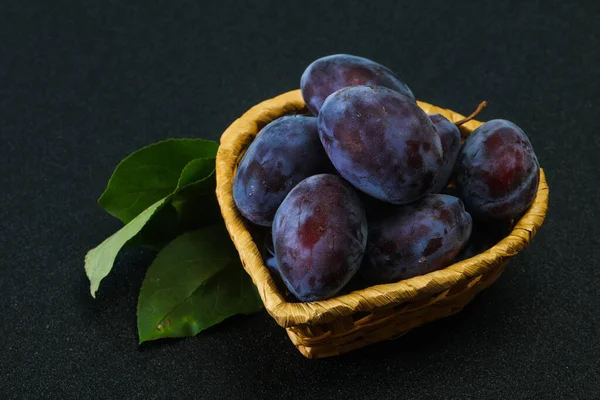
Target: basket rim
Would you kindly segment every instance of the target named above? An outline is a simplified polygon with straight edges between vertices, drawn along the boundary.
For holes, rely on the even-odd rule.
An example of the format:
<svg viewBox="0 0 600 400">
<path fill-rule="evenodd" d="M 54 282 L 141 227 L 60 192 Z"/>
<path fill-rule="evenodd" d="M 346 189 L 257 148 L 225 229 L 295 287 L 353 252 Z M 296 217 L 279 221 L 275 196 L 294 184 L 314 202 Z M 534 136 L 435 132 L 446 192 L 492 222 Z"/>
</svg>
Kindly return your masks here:
<svg viewBox="0 0 600 400">
<path fill-rule="evenodd" d="M 261 253 L 246 226 L 246 222 L 236 208 L 232 194 L 233 179 L 237 165 L 247 146 L 265 124 L 285 114 L 307 111 L 299 88 L 257 104 L 232 123 L 221 136 L 216 162 L 217 198 L 226 227 L 239 254 L 244 268 L 256 286 L 267 311 L 281 327 L 289 327 L 302 324 L 317 324 L 329 322 L 341 316 L 348 316 L 356 312 L 368 312 L 381 307 L 393 306 L 414 300 L 418 297 L 437 294 L 450 289 L 457 283 L 474 278 L 487 272 L 495 266 L 523 250 L 541 227 L 547 213 L 549 190 L 543 169 L 540 168 L 540 180 L 536 197 L 532 205 L 516 224 L 508 236 L 491 248 L 475 256 L 430 273 L 394 283 L 377 285 L 325 300 L 303 303 L 288 302 L 283 298 L 263 261 Z M 418 105 L 427 113 L 440 113 L 453 122 L 463 118 L 461 114 L 417 100 Z M 461 126 L 461 130 L 469 133 L 484 123 L 472 120 Z"/>
</svg>

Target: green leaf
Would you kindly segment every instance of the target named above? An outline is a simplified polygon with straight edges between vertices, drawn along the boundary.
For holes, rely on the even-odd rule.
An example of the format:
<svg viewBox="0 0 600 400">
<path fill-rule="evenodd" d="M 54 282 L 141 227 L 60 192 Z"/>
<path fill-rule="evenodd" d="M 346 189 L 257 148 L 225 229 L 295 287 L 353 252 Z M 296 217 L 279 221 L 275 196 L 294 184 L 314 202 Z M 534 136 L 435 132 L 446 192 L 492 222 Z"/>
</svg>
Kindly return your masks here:
<svg viewBox="0 0 600 400">
<path fill-rule="evenodd" d="M 127 247 L 133 247 L 141 245 L 147 246 L 157 250 L 161 249 L 179 235 L 187 231 L 194 230 L 211 223 L 222 220 L 215 193 L 216 184 L 215 173 L 215 158 L 197 158 L 187 164 L 180 177 L 177 188 L 171 198 L 171 202 L 156 213 L 139 234 L 127 243 Z"/>
<path fill-rule="evenodd" d="M 210 194 L 214 196 L 216 187 L 215 159 L 196 159 L 189 163 L 185 170 L 183 171 L 175 193 L 175 201 L 188 200 Z"/>
<path fill-rule="evenodd" d="M 214 173 L 215 169 L 215 157 L 210 158 L 197 158 L 191 161 L 186 165 L 181 174 L 178 181 L 176 191 L 180 191 L 185 188 L 203 181 Z"/>
<path fill-rule="evenodd" d="M 124 184 L 129 180 L 136 183 L 132 185 L 139 188 L 142 184 L 136 181 L 144 177 L 135 175 L 141 171 L 133 166 L 138 165 L 152 169 L 158 162 L 151 165 L 144 164 L 153 153 L 159 156 L 161 151 L 176 159 L 189 159 L 190 148 L 197 153 L 205 152 L 209 157 L 194 158 L 182 167 L 179 175 L 168 192 L 164 190 L 165 197 L 159 200 L 165 203 L 147 216 L 145 211 L 138 215 L 146 215 L 139 223 L 131 237 L 118 236 L 124 243 L 111 250 L 110 257 L 104 257 L 96 261 L 93 270 L 103 272 L 88 273 L 91 283 L 93 297 L 97 290 L 99 283 L 111 270 L 116 256 L 120 248 L 144 245 L 159 250 L 183 232 L 203 226 L 215 220 L 220 220 L 220 209 L 213 207 L 214 202 L 206 198 L 216 198 L 214 192 L 216 184 L 215 179 L 215 163 L 216 143 L 200 140 L 177 139 L 158 143 L 147 147 L 133 154 L 122 162 L 115 172 L 107 189 L 99 201 L 101 205 L 113 196 L 119 196 L 117 183 Z M 159 192 L 146 192 L 142 203 L 147 201 Z M 104 251 L 107 240 L 102 245 L 90 252 L 91 256 L 100 250 Z M 86 271 L 92 267 L 88 267 L 88 255 L 86 259 Z M 96 282 L 92 281 L 92 277 L 97 275 Z M 137 200 L 135 208 L 141 203 Z M 124 228 L 125 232 L 132 233 Z M 203 145 L 198 148 L 198 143 Z"/>
<path fill-rule="evenodd" d="M 140 232 L 149 219 L 164 205 L 167 199 L 165 198 L 156 202 L 136 217 L 130 222 L 95 248 L 91 250 L 86 254 L 85 261 L 85 270 L 90 282 L 90 290 L 93 297 L 98 289 L 101 280 L 106 277 L 112 268 L 115 258 L 122 247 L 131 239 Z"/>
<path fill-rule="evenodd" d="M 247 314 L 255 312 L 263 307 L 255 287 L 240 263 L 238 255 L 225 229 L 220 225 L 215 225 L 181 235 L 163 249 L 149 268 L 141 288 L 138 303 L 138 331 L 140 343 L 145 341 L 168 337 L 192 336 L 205 329 L 218 323 L 235 314 Z"/>
<path fill-rule="evenodd" d="M 175 196 L 172 203 L 177 210 L 179 217 L 179 226 L 182 232 L 187 231 L 195 230 L 208 225 L 219 223 L 224 224 L 219 205 L 215 194 L 212 190 L 211 193 L 195 196 L 190 196 L 188 192 L 184 197 Z M 215 178 L 214 175 L 208 178 L 210 187 L 215 187 Z"/>
<path fill-rule="evenodd" d="M 146 246 L 156 250 L 160 250 L 170 242 L 182 232 L 180 228 L 181 223 L 178 212 L 173 203 L 166 202 L 164 206 L 158 210 L 154 214 L 138 234 L 126 243 L 125 248 L 132 248 L 142 246 Z"/>
<path fill-rule="evenodd" d="M 199 139 L 169 139 L 143 148 L 131 154 L 120 163 L 115 170 L 104 192 L 98 201 L 101 206 L 112 215 L 127 223 L 157 201 L 171 194 L 177 189 L 180 178 L 187 165 L 197 158 L 206 159 L 215 158 L 218 147 L 216 142 Z M 199 161 L 190 172 L 197 173 L 204 171 L 199 165 L 203 164 Z M 202 179 L 196 175 L 196 180 Z"/>
</svg>

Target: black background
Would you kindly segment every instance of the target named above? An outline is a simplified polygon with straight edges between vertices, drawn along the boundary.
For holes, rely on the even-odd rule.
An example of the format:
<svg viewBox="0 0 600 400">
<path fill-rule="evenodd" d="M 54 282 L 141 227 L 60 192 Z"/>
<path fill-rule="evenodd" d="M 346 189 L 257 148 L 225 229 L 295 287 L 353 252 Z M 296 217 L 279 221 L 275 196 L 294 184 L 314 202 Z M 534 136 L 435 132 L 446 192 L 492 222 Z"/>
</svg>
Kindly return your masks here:
<svg viewBox="0 0 600 400">
<path fill-rule="evenodd" d="M 598 236 L 599 168 L 600 27 L 598 2 L 396 1 L 349 2 L 217 1 L 134 2 L 106 1 L 4 1 L 0 13 L 0 313 L 0 389 L 3 398 L 336 398 L 385 399 L 390 398 L 591 399 L 600 397 L 600 373 Z M 516 258 L 497 283 L 481 294 L 460 315 L 422 328 L 394 342 L 379 344 L 336 358 L 313 361 L 304 359 L 265 311 L 249 317 L 235 317 L 193 338 L 137 346 L 135 300 L 152 253 L 135 250 L 122 252 L 112 274 L 102 283 L 97 300 L 91 299 L 83 266 L 84 254 L 121 226 L 95 204 L 117 162 L 137 148 L 170 137 L 200 137 L 217 139 L 224 129 L 253 104 L 298 87 L 301 72 L 315 58 L 340 51 L 372 58 L 399 72 L 419 99 L 467 114 L 483 99 L 491 103 L 480 119 L 507 118 L 519 124 L 529 135 L 548 178 L 551 191 L 549 218 L 530 247 Z"/>
</svg>

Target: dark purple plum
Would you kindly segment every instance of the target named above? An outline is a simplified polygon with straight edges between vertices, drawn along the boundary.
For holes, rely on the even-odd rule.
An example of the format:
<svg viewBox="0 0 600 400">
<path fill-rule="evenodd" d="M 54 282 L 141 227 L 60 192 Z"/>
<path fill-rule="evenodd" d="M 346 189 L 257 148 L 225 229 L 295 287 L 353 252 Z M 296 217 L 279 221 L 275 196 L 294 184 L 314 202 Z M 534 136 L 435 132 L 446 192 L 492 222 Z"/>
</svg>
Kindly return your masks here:
<svg viewBox="0 0 600 400">
<path fill-rule="evenodd" d="M 471 216 L 465 211 L 462 201 L 455 197 L 439 194 L 430 194 L 416 202 L 407 205 L 383 207 L 377 216 L 369 220 L 368 242 L 361 274 L 368 281 L 375 284 L 395 282 L 431 272 L 448 266 L 466 244 L 471 233 L 472 225 Z"/>
<path fill-rule="evenodd" d="M 357 271 L 363 258 L 367 237 L 367 223 L 365 213 L 357 194 L 352 187 L 339 176 L 328 174 L 320 174 L 305 179 L 292 189 L 277 211 L 273 224 L 273 239 L 277 263 L 281 277 L 287 288 L 302 302 L 326 299 L 335 295 L 347 284 Z"/>
<path fill-rule="evenodd" d="M 298 301 L 289 291 L 283 282 L 280 274 L 279 269 L 276 258 L 273 256 L 265 259 L 265 264 L 270 273 L 273 280 L 276 286 L 285 299 L 289 302 L 296 302 Z"/>
<path fill-rule="evenodd" d="M 414 96 L 408 86 L 399 80 L 393 72 L 384 66 L 365 58 L 346 54 L 337 54 L 320 58 L 309 65 L 302 75 L 300 84 L 303 97 L 308 108 L 314 115 L 318 115 L 320 109 L 326 98 L 336 91 L 345 87 L 358 85 L 377 86 L 383 86 L 396 91 L 414 100 Z"/>
<path fill-rule="evenodd" d="M 461 151 L 455 168 L 458 193 L 469 211 L 475 218 L 486 219 L 512 219 L 523 213 L 532 203 L 536 195 L 540 177 L 539 164 L 529 139 L 519 127 L 510 121 L 495 119 L 487 122 L 475 130 L 467 140 Z"/>
<path fill-rule="evenodd" d="M 397 204 L 406 204 L 418 199 L 431 189 L 442 163 L 442 146 L 432 122 L 413 100 L 384 87 L 353 86 L 342 89 L 329 96 L 323 105 L 318 120 L 319 134 L 324 147 L 331 161 L 339 173 L 354 186 L 369 195 L 386 202 Z"/>
<path fill-rule="evenodd" d="M 294 186 L 302 180 L 312 175 L 331 171 L 333 168 L 321 144 L 317 130 L 316 118 L 307 116 L 285 116 L 270 123 L 261 130 L 249 147 L 238 168 L 234 179 L 233 192 L 234 200 L 238 209 L 242 215 L 255 224 L 266 226 L 270 226 L 277 209 L 285 197 Z"/>
<path fill-rule="evenodd" d="M 430 193 L 438 193 L 442 192 L 449 182 L 453 173 L 454 167 L 460 151 L 461 143 L 461 133 L 456 125 L 440 114 L 433 114 L 429 116 L 440 138 L 443 154 L 442 165 Z"/>
</svg>

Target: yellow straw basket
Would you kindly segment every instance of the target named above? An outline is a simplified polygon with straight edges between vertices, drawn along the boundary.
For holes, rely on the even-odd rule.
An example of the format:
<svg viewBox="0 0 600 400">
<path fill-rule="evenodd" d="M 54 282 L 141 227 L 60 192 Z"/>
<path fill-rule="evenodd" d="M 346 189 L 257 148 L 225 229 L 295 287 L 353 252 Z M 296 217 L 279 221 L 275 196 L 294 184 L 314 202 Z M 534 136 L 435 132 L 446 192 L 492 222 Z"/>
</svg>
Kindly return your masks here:
<svg viewBox="0 0 600 400">
<path fill-rule="evenodd" d="M 544 221 L 547 210 L 549 189 L 542 169 L 539 187 L 534 203 L 527 212 L 515 225 L 510 234 L 490 249 L 471 258 L 451 265 L 443 269 L 395 283 L 374 286 L 322 301 L 303 303 L 288 302 L 278 288 L 263 261 L 260 250 L 248 229 L 248 225 L 236 208 L 232 194 L 233 179 L 238 165 L 245 151 L 262 127 L 277 118 L 290 113 L 307 112 L 299 89 L 263 102 L 253 107 L 233 123 L 222 135 L 216 161 L 217 195 L 223 217 L 230 235 L 237 249 L 244 267 L 256 286 L 266 309 L 279 325 L 285 328 L 291 340 L 301 353 L 308 358 L 318 358 L 338 355 L 376 342 L 396 338 L 425 323 L 457 313 L 480 291 L 493 283 L 501 274 L 510 259 L 526 247 Z M 453 122 L 464 118 L 460 114 L 422 102 L 417 103 L 427 113 L 440 113 Z M 461 130 L 468 134 L 483 123 L 472 120 L 461 126 Z"/>
</svg>

